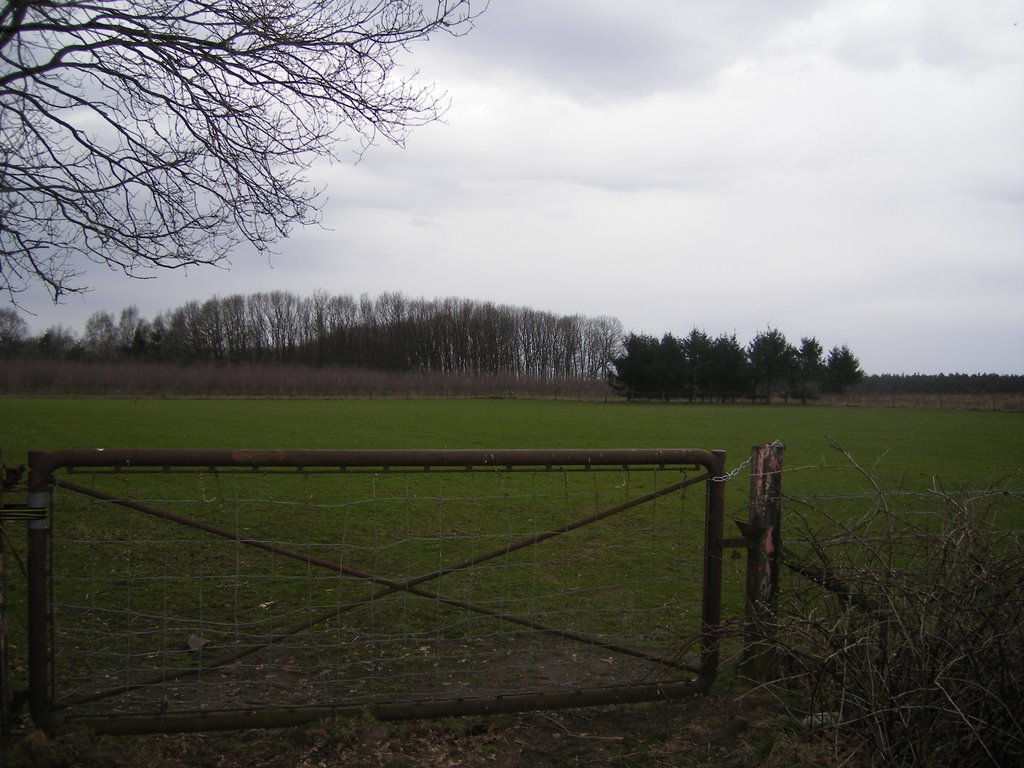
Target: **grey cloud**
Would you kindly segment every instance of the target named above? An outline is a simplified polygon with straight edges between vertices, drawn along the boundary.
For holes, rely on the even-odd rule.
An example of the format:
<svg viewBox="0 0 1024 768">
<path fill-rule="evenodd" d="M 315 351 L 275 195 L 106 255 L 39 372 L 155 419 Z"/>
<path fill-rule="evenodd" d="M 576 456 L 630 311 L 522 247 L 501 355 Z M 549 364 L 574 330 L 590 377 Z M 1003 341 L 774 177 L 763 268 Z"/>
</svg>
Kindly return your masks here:
<svg viewBox="0 0 1024 768">
<path fill-rule="evenodd" d="M 449 49 L 464 65 L 481 66 L 495 74 L 527 77 L 582 99 L 638 97 L 660 90 L 705 84 L 721 70 L 752 51 L 759 43 L 790 21 L 802 18 L 821 3 L 815 0 L 763 3 L 729 2 L 673 2 L 669 0 L 647 0 L 635 3 L 526 0 L 514 3 L 495 0 L 478 23 L 478 30 Z"/>
<path fill-rule="evenodd" d="M 965 72 L 977 71 L 1021 57 L 1022 27 L 1015 23 L 1017 15 L 1006 5 L 978 5 L 965 15 L 962 3 L 952 0 L 935 0 L 917 5 L 894 4 L 881 13 L 855 15 L 838 31 L 838 38 L 833 51 L 837 58 L 850 65 L 871 70 L 890 70 L 913 62 L 944 69 L 954 69 Z"/>
<path fill-rule="evenodd" d="M 1024 209 L 1024 180 L 1018 178 L 1014 179 L 988 179 L 969 185 L 969 192 L 984 202 L 994 202 Z"/>
</svg>

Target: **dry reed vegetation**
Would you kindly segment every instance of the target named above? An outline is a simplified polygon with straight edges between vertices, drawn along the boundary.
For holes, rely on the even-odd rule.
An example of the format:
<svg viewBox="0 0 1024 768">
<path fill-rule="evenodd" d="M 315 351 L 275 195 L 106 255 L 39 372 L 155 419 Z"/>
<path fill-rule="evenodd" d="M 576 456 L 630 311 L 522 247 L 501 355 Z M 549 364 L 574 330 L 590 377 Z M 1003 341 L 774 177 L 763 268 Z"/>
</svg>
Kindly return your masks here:
<svg viewBox="0 0 1024 768">
<path fill-rule="evenodd" d="M 228 365 L 213 363 L 197 364 L 54 361 L 41 359 L 13 359 L 0 366 L 0 394 L 28 396 L 235 397 L 342 397 L 346 398 L 407 397 L 499 397 L 602 400 L 610 396 L 610 389 L 604 381 L 562 377 L 540 378 L 515 374 L 416 372 L 396 372 L 337 366 L 316 367 L 299 365 L 251 364 Z"/>
</svg>

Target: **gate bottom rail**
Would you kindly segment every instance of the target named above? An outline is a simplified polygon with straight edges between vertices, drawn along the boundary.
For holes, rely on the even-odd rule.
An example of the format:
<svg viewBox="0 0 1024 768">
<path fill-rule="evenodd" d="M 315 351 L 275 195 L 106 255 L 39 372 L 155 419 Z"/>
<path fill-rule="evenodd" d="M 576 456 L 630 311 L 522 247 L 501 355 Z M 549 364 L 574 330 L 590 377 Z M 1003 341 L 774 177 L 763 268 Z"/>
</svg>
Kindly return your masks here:
<svg viewBox="0 0 1024 768">
<path fill-rule="evenodd" d="M 317 706 L 242 710 L 208 711 L 200 713 L 158 716 L 123 716 L 75 717 L 74 722 L 102 734 L 123 735 L 200 732 L 296 726 L 331 718 L 370 716 L 382 721 L 505 714 L 529 711 L 629 704 L 679 699 L 705 693 L 716 679 L 716 670 L 703 673 L 693 681 L 519 694 L 501 696 L 414 700 L 362 706 Z"/>
</svg>

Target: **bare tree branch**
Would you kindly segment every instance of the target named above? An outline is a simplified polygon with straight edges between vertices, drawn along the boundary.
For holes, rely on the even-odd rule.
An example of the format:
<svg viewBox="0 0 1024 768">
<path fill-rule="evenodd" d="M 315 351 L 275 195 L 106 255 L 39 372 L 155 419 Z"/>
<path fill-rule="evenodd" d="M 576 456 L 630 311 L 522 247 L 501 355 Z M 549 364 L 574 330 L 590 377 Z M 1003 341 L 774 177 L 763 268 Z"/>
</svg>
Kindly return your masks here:
<svg viewBox="0 0 1024 768">
<path fill-rule="evenodd" d="M 154 269 L 223 262 L 234 245 L 245 241 L 264 252 L 297 225 L 317 222 L 319 193 L 307 184 L 306 173 L 316 158 L 337 158 L 339 143 L 356 138 L 361 151 L 380 139 L 401 144 L 410 129 L 438 118 L 445 104 L 429 87 L 418 87 L 399 73 L 396 58 L 406 47 L 435 33 L 463 34 L 475 19 L 472 0 L 136 0 L 8 0 L 0 5 L 0 289 L 10 296 L 42 283 L 54 298 L 85 290 L 80 281 L 88 261 L 143 278 Z"/>
</svg>

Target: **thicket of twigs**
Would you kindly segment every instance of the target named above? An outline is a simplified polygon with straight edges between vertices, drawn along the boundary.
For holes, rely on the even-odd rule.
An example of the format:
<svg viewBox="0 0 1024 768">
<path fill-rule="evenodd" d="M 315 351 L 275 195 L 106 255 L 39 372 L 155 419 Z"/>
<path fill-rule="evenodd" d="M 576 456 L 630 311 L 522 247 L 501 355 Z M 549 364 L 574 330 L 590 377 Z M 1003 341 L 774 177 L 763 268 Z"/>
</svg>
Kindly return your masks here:
<svg viewBox="0 0 1024 768">
<path fill-rule="evenodd" d="M 866 510 L 828 513 L 810 504 L 801 512 L 788 505 L 784 579 L 774 630 L 779 642 L 776 679 L 769 685 L 809 728 L 826 729 L 843 745 L 859 744 L 869 762 L 889 766 L 1024 766 L 1024 497 L 1017 477 L 1003 487 L 976 494 L 948 493 L 937 482 L 929 494 L 886 494 L 847 453 L 852 470 L 862 473 L 873 490 Z"/>
</svg>

